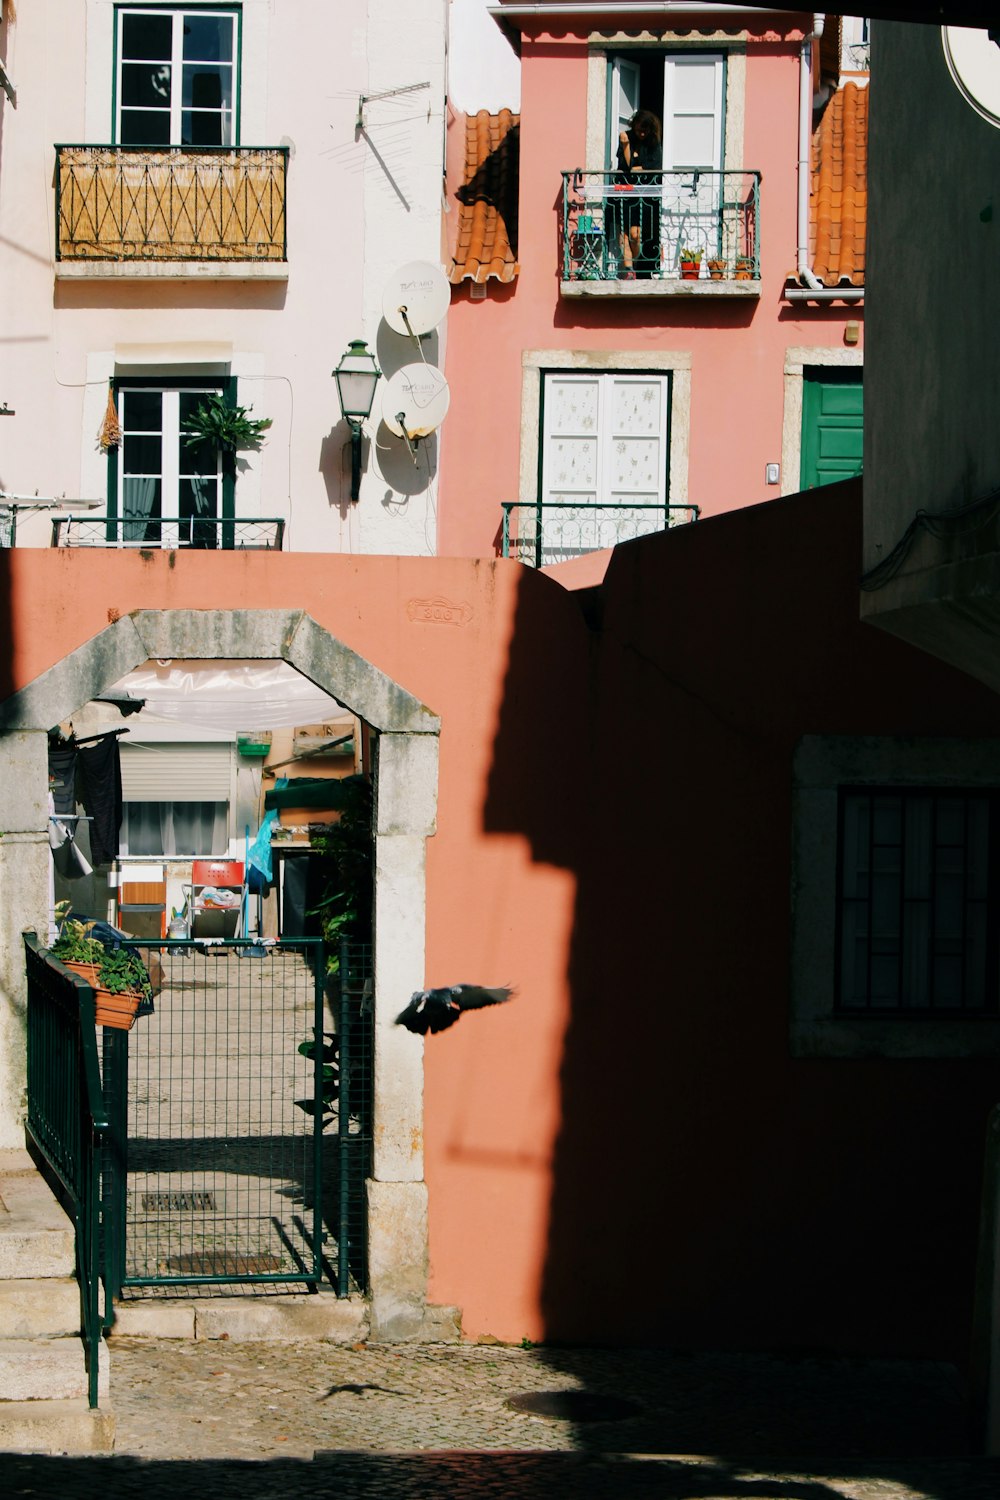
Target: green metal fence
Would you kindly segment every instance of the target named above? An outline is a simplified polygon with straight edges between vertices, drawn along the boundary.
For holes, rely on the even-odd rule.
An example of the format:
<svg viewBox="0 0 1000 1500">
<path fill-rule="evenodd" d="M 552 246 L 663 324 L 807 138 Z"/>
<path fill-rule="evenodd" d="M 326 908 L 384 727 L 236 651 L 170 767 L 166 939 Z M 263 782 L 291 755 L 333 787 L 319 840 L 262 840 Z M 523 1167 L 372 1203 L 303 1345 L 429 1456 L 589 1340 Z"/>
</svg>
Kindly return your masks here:
<svg viewBox="0 0 1000 1500">
<path fill-rule="evenodd" d="M 328 1282 L 341 1297 L 367 1291 L 367 1190 L 373 1138 L 373 986 L 371 944 L 342 942 L 337 974 L 328 975 L 323 941 L 129 940 L 155 981 L 155 1006 L 128 1031 L 105 1027 L 98 1042 L 93 989 L 55 960 L 31 933 L 25 937 L 28 987 L 28 1130 L 74 1216 L 91 1404 L 97 1404 L 98 1351 L 103 1330 L 113 1321 L 112 1300 L 186 1289 L 282 1290 Z"/>
<path fill-rule="evenodd" d="M 340 960 L 336 998 L 339 1098 L 335 1121 L 337 1136 L 337 1288 L 339 1296 L 348 1296 L 352 1290 L 367 1291 L 368 1282 L 367 1261 L 367 1211 L 366 1184 L 371 1172 L 373 1136 L 373 989 L 371 944 L 345 941 L 340 944 Z"/>
<path fill-rule="evenodd" d="M 111 1289 L 117 1295 L 143 1295 L 160 1288 L 254 1285 L 275 1289 L 330 1280 L 342 1296 L 365 1286 L 365 1190 L 371 1142 L 370 1075 L 370 951 L 349 954 L 341 983 L 326 983 L 323 942 L 305 939 L 271 944 L 196 941 L 132 942 L 159 981 L 154 1014 L 138 1020 L 130 1032 L 104 1030 L 103 1069 L 112 1127 L 103 1183 Z"/>
<path fill-rule="evenodd" d="M 85 981 L 49 957 L 34 933 L 26 933 L 28 1134 L 72 1216 L 75 1228 L 77 1273 L 81 1292 L 81 1327 L 87 1363 L 89 1406 L 98 1406 L 99 1355 L 103 1330 L 113 1319 L 106 1285 L 103 1314 L 101 1308 L 100 1157 L 108 1137 L 109 1121 L 99 1071 L 93 991 Z"/>
</svg>

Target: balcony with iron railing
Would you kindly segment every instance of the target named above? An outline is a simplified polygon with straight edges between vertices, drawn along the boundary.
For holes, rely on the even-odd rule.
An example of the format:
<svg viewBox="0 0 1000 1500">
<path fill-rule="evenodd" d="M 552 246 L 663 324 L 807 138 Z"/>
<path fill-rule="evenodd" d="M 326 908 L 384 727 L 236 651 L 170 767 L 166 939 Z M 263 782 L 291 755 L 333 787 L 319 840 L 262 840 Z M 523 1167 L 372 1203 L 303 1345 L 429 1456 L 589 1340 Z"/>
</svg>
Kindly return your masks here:
<svg viewBox="0 0 1000 1500">
<path fill-rule="evenodd" d="M 283 518 L 240 518 L 192 517 L 175 519 L 89 515 L 59 517 L 52 520 L 52 543 L 53 547 L 172 550 L 282 550 L 285 523 Z"/>
<path fill-rule="evenodd" d="M 286 195 L 288 148 L 201 147 L 125 148 L 113 146 L 61 145 L 56 147 L 56 256 L 58 276 L 186 275 L 280 278 L 287 276 Z"/>
<path fill-rule="evenodd" d="M 723 171 L 691 169 L 680 172 L 649 173 L 625 183 L 618 171 L 563 171 L 560 290 L 565 297 L 621 296 L 658 297 L 667 296 L 760 297 L 760 172 L 751 170 Z M 695 251 L 694 257 L 683 257 L 682 251 Z"/>
<path fill-rule="evenodd" d="M 501 555 L 534 567 L 550 566 L 696 520 L 701 508 L 691 504 L 562 501 L 558 502 L 502 501 Z"/>
</svg>

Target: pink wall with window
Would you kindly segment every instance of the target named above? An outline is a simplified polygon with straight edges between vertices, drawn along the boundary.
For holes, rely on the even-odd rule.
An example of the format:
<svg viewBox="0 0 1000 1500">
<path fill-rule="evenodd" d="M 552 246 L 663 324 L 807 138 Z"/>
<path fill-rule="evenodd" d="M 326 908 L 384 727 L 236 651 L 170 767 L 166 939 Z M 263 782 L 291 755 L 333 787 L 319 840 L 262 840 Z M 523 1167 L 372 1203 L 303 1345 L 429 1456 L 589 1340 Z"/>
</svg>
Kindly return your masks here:
<svg viewBox="0 0 1000 1500">
<path fill-rule="evenodd" d="M 796 269 L 798 110 L 802 17 L 771 20 L 746 45 L 742 159 L 725 164 L 762 172 L 759 233 L 762 273 L 760 299 L 691 297 L 571 297 L 559 295 L 562 170 L 601 168 L 605 162 L 587 160 L 588 45 L 583 24 L 525 35 L 522 45 L 518 278 L 506 287 L 492 280 L 485 300 L 470 301 L 468 281 L 456 288 L 449 320 L 447 363 L 453 402 L 443 438 L 439 546 L 444 554 L 488 553 L 499 535 L 502 501 L 535 498 L 535 475 L 522 459 L 522 352 L 530 350 L 562 351 L 589 352 L 609 370 L 619 355 L 690 356 L 690 411 L 675 410 L 670 445 L 688 444 L 687 487 L 686 499 L 709 515 L 799 489 L 798 462 L 787 463 L 778 485 L 766 483 L 765 465 L 782 463 L 786 411 L 785 351 L 806 347 L 843 351 L 845 324 L 862 316 L 859 304 L 789 302 L 783 295 L 786 279 Z M 462 180 L 454 140 L 449 155 L 449 200 Z M 462 120 L 452 123 L 452 137 L 463 139 Z M 728 89 L 727 108 L 733 107 L 733 84 Z"/>
</svg>

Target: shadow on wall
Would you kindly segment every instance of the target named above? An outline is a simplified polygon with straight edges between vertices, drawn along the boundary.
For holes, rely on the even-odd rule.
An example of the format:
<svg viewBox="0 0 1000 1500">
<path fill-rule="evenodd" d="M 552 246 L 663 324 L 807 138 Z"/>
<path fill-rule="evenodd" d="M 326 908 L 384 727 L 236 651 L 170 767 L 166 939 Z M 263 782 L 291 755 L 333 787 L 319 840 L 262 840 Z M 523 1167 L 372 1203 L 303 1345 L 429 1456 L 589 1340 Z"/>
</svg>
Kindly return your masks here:
<svg viewBox="0 0 1000 1500">
<path fill-rule="evenodd" d="M 486 829 L 527 835 L 534 859 L 573 871 L 578 894 L 566 971 L 571 1001 L 558 1086 L 559 1119 L 541 1300 L 547 1342 L 968 1360 L 983 1143 L 996 1088 L 995 1065 L 986 1062 L 792 1060 L 788 1042 L 792 755 L 802 734 L 997 734 L 997 698 L 963 676 L 858 621 L 861 482 L 851 481 L 699 523 L 619 547 L 597 599 L 599 618 L 589 639 L 555 640 L 540 612 L 540 580 L 526 573 L 522 583 L 484 817 Z M 550 670 L 538 672 L 540 637 Z"/>
</svg>

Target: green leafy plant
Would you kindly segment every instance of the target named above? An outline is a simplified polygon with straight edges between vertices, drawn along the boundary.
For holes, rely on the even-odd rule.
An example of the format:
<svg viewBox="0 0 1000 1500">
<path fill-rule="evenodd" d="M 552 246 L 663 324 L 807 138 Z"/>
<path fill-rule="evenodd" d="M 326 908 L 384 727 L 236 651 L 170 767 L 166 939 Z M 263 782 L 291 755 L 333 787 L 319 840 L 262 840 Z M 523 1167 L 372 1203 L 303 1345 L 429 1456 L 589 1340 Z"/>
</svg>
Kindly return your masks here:
<svg viewBox="0 0 1000 1500">
<path fill-rule="evenodd" d="M 94 923 L 71 919 L 63 915 L 59 928 L 58 935 L 50 950 L 53 956 L 63 962 L 91 964 L 100 964 L 104 957 L 106 951 L 103 944 L 90 934 Z"/>
<path fill-rule="evenodd" d="M 51 955 L 63 962 L 97 965 L 97 985 L 112 994 L 139 993 L 144 1000 L 152 999 L 153 990 L 146 966 L 136 952 L 124 946 L 110 947 L 93 935 L 94 921 L 84 921 L 69 917 L 70 903 L 66 900 L 56 906 L 55 912 L 59 925 L 56 939 L 50 950 Z"/>
<path fill-rule="evenodd" d="M 321 895 L 311 914 L 320 916 L 322 934 L 327 946 L 327 973 L 332 976 L 339 973 L 339 950 L 341 939 L 353 937 L 370 941 L 372 914 L 372 881 L 371 784 L 365 776 L 357 775 L 340 780 L 341 806 L 339 819 L 313 836 L 313 847 L 320 859 Z"/>
<path fill-rule="evenodd" d="M 225 452 L 233 453 L 238 449 L 258 446 L 271 423 L 271 419 L 253 419 L 249 414 L 253 409 L 237 405 L 230 407 L 219 394 L 211 393 L 204 397 L 196 409 L 183 421 L 182 426 L 187 434 L 185 442 L 188 447 L 205 442 L 213 444 Z"/>
<path fill-rule="evenodd" d="M 333 1033 L 323 1033 L 321 1044 L 322 1073 L 321 1094 L 321 1109 L 324 1127 L 333 1117 L 334 1105 L 339 1097 L 340 1082 L 339 1069 L 339 1046 Z M 318 1041 L 314 1038 L 301 1042 L 297 1049 L 298 1053 L 310 1059 L 315 1059 Z M 313 1098 L 294 1100 L 295 1105 L 311 1116 L 315 1116 L 316 1106 Z"/>
<path fill-rule="evenodd" d="M 137 993 L 145 1000 L 152 999 L 152 988 L 146 968 L 138 954 L 125 946 L 117 948 L 104 948 L 98 971 L 98 985 L 112 994 Z"/>
<path fill-rule="evenodd" d="M 689 263 L 700 264 L 703 256 L 703 250 L 700 248 L 688 247 L 682 247 L 679 252 L 680 261 Z"/>
</svg>

